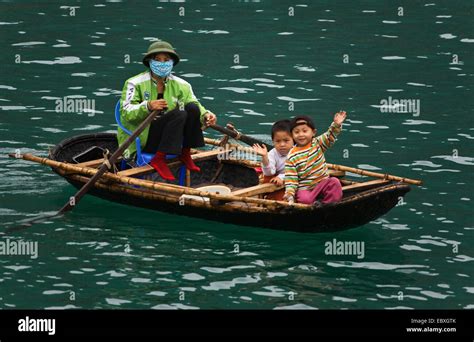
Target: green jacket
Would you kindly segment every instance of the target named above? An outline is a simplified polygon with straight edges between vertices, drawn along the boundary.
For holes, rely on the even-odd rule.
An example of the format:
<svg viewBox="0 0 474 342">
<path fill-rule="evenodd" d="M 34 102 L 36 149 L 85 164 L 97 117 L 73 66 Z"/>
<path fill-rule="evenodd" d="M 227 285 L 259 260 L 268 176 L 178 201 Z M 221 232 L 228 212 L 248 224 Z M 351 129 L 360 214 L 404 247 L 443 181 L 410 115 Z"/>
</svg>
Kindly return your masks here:
<svg viewBox="0 0 474 342">
<path fill-rule="evenodd" d="M 157 86 L 155 81 L 151 76 L 150 71 L 145 71 L 125 81 L 120 102 L 120 116 L 122 125 L 133 133 L 139 125 L 150 113 L 147 107 L 148 101 L 157 99 Z M 202 122 L 204 115 L 207 111 L 198 101 L 193 92 L 190 84 L 186 81 L 172 74 L 165 79 L 165 89 L 163 97 L 167 102 L 169 111 L 181 105 L 184 106 L 190 103 L 196 103 L 200 109 L 201 117 Z M 145 147 L 148 138 L 149 130 L 149 126 L 140 134 L 141 148 Z M 117 136 L 119 145 L 125 142 L 128 136 L 119 126 Z M 136 145 L 134 141 L 124 152 L 124 157 L 132 156 L 136 151 Z"/>
</svg>

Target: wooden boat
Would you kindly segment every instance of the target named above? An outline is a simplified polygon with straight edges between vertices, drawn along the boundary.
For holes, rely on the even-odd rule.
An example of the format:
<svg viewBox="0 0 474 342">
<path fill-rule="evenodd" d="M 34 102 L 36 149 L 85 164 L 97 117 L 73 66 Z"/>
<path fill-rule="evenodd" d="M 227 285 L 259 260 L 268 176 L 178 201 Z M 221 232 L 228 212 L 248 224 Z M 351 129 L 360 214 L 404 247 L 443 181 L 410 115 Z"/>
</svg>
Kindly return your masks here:
<svg viewBox="0 0 474 342">
<path fill-rule="evenodd" d="M 330 170 L 331 175 L 339 178 L 343 186 L 343 199 L 339 202 L 317 206 L 300 204 L 289 204 L 285 202 L 265 199 L 267 194 L 282 189 L 272 184 L 259 184 L 259 176 L 255 169 L 258 163 L 250 160 L 225 160 L 221 158 L 225 149 L 214 146 L 219 144 L 218 140 L 206 139 L 207 147 L 214 148 L 209 150 L 193 151 L 193 158 L 202 171 L 198 173 L 187 173 L 185 186 L 160 181 L 153 169 L 149 165 L 124 170 L 120 169 L 120 162 L 112 166 L 109 172 L 105 173 L 89 192 L 98 197 L 123 204 L 214 221 L 233 224 L 299 232 L 327 232 L 343 230 L 363 225 L 383 215 L 393 208 L 410 189 L 410 185 L 388 179 L 380 179 L 361 182 L 352 181 L 346 178 L 344 171 Z M 100 133 L 76 136 L 62 141 L 50 152 L 50 158 L 42 158 L 31 155 L 25 155 L 17 157 L 51 166 L 53 170 L 77 188 L 81 187 L 97 172 L 97 168 L 104 162 L 103 156 L 93 154 L 104 149 L 112 152 L 118 147 L 115 133 Z M 223 185 L 230 189 L 230 193 L 212 193 L 202 186 Z M 170 160 L 169 165 L 173 172 L 181 165 L 179 161 Z"/>
</svg>

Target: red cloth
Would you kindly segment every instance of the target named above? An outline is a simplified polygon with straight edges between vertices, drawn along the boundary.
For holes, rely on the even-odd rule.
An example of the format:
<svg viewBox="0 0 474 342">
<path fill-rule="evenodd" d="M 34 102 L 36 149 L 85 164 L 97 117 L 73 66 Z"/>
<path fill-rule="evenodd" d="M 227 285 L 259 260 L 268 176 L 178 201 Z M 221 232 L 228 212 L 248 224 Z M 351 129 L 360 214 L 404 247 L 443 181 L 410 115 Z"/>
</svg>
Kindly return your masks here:
<svg viewBox="0 0 474 342">
<path fill-rule="evenodd" d="M 275 192 L 267 194 L 265 197 L 266 199 L 282 201 L 284 196 L 285 190 L 286 189 L 282 189 Z M 276 176 L 264 176 L 263 178 L 263 182 L 261 183 L 270 183 L 270 180 Z"/>
</svg>

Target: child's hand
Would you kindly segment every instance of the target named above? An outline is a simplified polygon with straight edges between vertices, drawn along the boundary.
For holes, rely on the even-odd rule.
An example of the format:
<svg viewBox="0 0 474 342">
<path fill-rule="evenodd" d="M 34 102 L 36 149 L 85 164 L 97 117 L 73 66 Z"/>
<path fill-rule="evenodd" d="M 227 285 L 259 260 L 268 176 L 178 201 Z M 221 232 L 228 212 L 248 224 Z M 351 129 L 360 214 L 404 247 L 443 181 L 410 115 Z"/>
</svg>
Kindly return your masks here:
<svg viewBox="0 0 474 342">
<path fill-rule="evenodd" d="M 268 152 L 268 151 L 265 145 L 261 145 L 255 144 L 252 146 L 255 152 L 263 157 L 267 156 Z"/>
<path fill-rule="evenodd" d="M 295 200 L 294 201 L 294 196 L 286 194 L 285 194 L 283 198 L 286 201 L 290 204 L 294 204 Z"/>
<path fill-rule="evenodd" d="M 344 111 L 340 111 L 334 115 L 334 123 L 335 123 L 340 126 L 344 121 L 346 118 L 346 112 Z"/>
<path fill-rule="evenodd" d="M 276 176 L 277 177 L 273 177 L 270 181 L 270 183 L 272 183 L 278 186 L 280 186 L 284 185 L 284 179 L 283 181 L 280 177 Z"/>
</svg>

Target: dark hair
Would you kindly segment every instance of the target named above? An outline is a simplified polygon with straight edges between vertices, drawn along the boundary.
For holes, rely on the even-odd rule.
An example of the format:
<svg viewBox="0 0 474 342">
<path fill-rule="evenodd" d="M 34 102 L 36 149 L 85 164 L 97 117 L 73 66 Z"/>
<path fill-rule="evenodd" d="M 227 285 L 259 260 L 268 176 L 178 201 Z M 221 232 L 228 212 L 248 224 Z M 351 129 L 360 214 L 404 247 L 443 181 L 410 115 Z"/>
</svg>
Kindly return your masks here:
<svg viewBox="0 0 474 342">
<path fill-rule="evenodd" d="M 276 132 L 287 132 L 291 137 L 290 120 L 286 119 L 285 120 L 281 120 L 274 123 L 272 127 L 271 134 L 272 141 Z"/>
<path fill-rule="evenodd" d="M 313 121 L 309 116 L 305 115 L 299 115 L 301 116 L 296 116 L 296 117 L 292 119 L 290 123 L 291 131 L 297 126 L 306 124 L 308 126 L 312 129 L 314 130 L 315 128 L 314 122 Z"/>
</svg>

